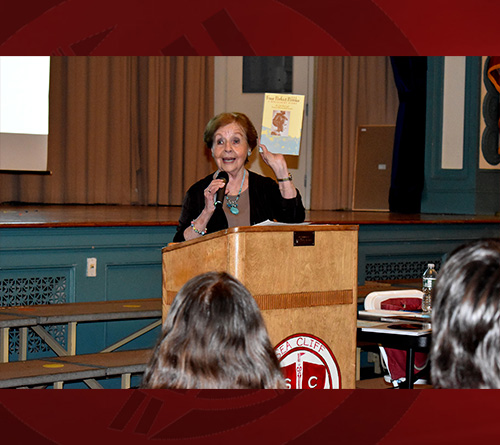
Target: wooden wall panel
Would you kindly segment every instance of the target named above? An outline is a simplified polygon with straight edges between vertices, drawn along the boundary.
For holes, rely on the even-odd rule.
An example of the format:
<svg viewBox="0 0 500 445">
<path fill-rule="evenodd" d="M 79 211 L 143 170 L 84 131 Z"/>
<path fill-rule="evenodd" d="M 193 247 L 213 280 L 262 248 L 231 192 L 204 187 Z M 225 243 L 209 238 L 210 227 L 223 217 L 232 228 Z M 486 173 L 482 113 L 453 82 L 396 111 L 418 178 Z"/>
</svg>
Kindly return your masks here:
<svg viewBox="0 0 500 445">
<path fill-rule="evenodd" d="M 389 193 L 391 178 L 392 155 L 393 150 L 395 125 L 381 125 L 377 126 L 371 125 L 369 126 L 362 126 L 358 127 L 355 167 L 354 189 L 353 198 L 353 210 L 378 210 L 389 211 Z"/>
</svg>

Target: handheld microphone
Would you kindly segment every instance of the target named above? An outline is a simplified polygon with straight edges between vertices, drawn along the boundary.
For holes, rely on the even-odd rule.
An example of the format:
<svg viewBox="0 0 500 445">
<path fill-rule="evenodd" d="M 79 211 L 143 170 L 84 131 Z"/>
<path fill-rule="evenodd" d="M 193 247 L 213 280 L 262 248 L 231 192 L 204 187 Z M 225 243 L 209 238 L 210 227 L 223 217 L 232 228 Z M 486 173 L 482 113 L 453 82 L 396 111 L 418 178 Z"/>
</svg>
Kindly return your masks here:
<svg viewBox="0 0 500 445">
<path fill-rule="evenodd" d="M 224 187 L 217 190 L 216 196 L 215 203 L 216 206 L 220 204 L 222 204 L 225 194 L 226 186 L 229 179 L 228 173 L 224 171 L 220 171 L 216 179 L 221 179 L 225 181 Z"/>
</svg>

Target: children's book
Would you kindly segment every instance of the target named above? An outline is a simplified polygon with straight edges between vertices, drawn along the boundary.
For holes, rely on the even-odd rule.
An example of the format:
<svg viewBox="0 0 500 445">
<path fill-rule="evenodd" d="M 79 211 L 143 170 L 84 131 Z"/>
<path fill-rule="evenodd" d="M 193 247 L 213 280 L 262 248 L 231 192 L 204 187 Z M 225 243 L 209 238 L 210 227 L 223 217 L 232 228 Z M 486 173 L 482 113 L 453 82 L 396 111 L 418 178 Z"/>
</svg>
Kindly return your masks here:
<svg viewBox="0 0 500 445">
<path fill-rule="evenodd" d="M 304 95 L 266 93 L 264 103 L 261 137 L 260 142 L 267 147 L 270 152 L 288 155 L 299 155 L 304 106 Z"/>
</svg>

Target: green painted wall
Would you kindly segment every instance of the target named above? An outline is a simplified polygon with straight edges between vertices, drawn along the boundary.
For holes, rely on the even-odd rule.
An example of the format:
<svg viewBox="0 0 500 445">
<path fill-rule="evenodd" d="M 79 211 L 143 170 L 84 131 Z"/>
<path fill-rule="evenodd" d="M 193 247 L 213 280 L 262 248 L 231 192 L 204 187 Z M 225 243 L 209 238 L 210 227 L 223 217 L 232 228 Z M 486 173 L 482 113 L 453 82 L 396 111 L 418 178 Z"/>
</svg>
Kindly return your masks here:
<svg viewBox="0 0 500 445">
<path fill-rule="evenodd" d="M 464 128 L 463 161 L 463 169 L 441 169 L 444 86 L 444 57 L 428 57 L 428 63 L 426 137 L 425 160 L 425 179 L 421 205 L 421 213 L 485 215 L 492 215 L 500 210 L 500 171 L 480 169 L 479 164 L 481 107 L 481 87 L 482 77 L 480 57 L 466 57 Z"/>
</svg>

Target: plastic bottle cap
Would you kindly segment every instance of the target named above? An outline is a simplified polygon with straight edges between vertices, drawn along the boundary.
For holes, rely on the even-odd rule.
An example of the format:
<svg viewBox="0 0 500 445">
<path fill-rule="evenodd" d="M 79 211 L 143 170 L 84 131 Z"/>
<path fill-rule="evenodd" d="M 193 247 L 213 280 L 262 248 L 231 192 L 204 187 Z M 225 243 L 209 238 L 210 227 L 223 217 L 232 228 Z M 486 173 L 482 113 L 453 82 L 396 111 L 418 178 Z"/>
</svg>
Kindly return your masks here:
<svg viewBox="0 0 500 445">
<path fill-rule="evenodd" d="M 429 263 L 428 266 L 428 268 L 434 268 L 435 266 L 435 264 L 431 263 Z"/>
</svg>

